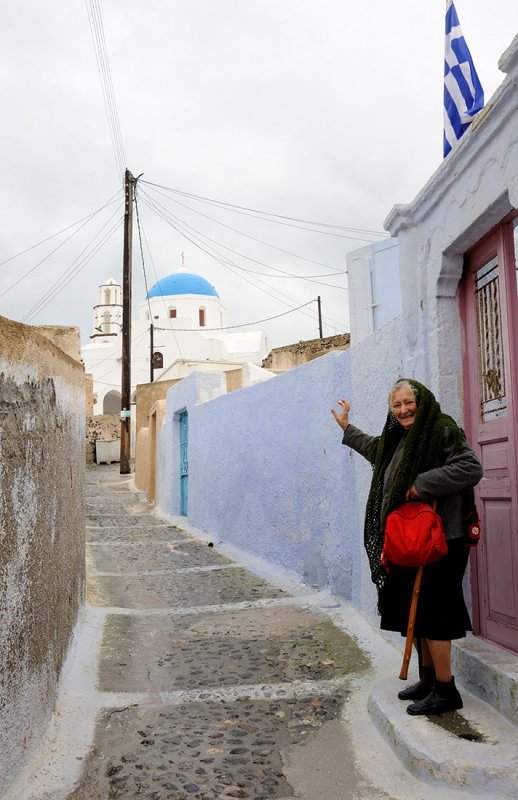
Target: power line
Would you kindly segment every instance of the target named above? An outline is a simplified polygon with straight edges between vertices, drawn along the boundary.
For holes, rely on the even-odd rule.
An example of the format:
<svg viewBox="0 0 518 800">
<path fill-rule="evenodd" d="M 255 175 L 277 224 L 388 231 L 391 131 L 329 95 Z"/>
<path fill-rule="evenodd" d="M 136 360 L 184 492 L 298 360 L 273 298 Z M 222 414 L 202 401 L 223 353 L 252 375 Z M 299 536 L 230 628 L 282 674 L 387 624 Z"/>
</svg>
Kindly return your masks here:
<svg viewBox="0 0 518 800">
<path fill-rule="evenodd" d="M 232 226 L 226 224 L 214 218 L 207 215 L 202 212 L 187 205 L 174 198 L 170 198 L 162 192 L 152 189 L 155 193 L 167 198 L 186 209 L 215 223 L 242 236 L 264 245 L 272 249 L 290 256 L 331 270 L 336 272 L 336 268 L 328 265 L 286 250 L 242 231 Z"/>
<path fill-rule="evenodd" d="M 140 248 L 145 287 L 150 321 L 150 326 L 154 327 L 149 296 L 147 277 L 145 266 L 143 248 L 142 244 L 141 225 L 140 214 L 139 214 L 137 193 L 135 190 L 135 205 Z M 175 334 L 175 342 L 182 360 L 185 361 L 180 345 Z M 151 351 L 150 355 L 150 359 L 153 360 L 153 354 Z M 175 333 L 174 329 L 172 328 L 170 323 L 170 329 Z"/>
<path fill-rule="evenodd" d="M 108 355 L 93 364 L 91 368 L 94 369 L 114 356 L 114 352 L 110 352 Z M 132 340 L 132 344 L 135 345 L 139 343 L 148 332 L 149 331 L 145 330 Z M 102 383 L 105 385 L 116 386 L 120 386 L 120 382 L 115 384 L 113 383 L 106 383 L 101 380 L 95 379 L 95 383 Z M 112 368 L 99 377 L 103 378 L 107 376 Z M 112 350 L 114 345 L 111 345 Z"/>
<path fill-rule="evenodd" d="M 236 268 L 245 272 L 271 278 L 293 278 L 303 280 L 333 288 L 347 290 L 347 288 L 339 286 L 327 284 L 313 279 L 320 277 L 333 277 L 339 274 L 346 274 L 346 271 L 336 273 L 313 276 L 294 275 L 294 274 L 253 258 L 231 248 L 199 231 L 195 228 L 179 218 L 157 201 L 152 199 L 146 192 L 143 192 L 143 196 L 160 208 L 177 222 L 201 238 L 218 246 L 241 258 L 279 273 L 278 275 L 274 275 L 259 272 L 234 264 Z"/>
<path fill-rule="evenodd" d="M 275 222 L 297 228 L 328 235 L 339 236 L 342 238 L 356 238 L 358 237 L 334 233 L 325 230 L 321 231 L 313 229 L 309 229 L 299 225 L 290 224 L 296 221 L 305 225 L 312 225 L 316 228 L 327 228 L 336 230 L 347 231 L 354 233 L 364 233 L 371 237 L 384 238 L 388 236 L 387 232 L 383 232 L 319 222 L 263 211 L 193 194 L 151 182 L 143 181 L 147 185 L 155 187 L 196 200 L 221 207 L 232 211 L 261 219 L 271 222 Z M 360 241 L 369 241 L 361 237 Z"/>
<path fill-rule="evenodd" d="M 117 108 L 105 38 L 101 12 L 98 0 L 85 0 L 100 79 L 111 138 L 118 174 L 122 182 L 125 171 L 126 162 Z"/>
<path fill-rule="evenodd" d="M 34 244 L 14 255 L 0 262 L 0 267 L 21 256 L 61 234 L 83 222 L 87 222 L 105 208 L 117 200 L 117 196 L 121 194 L 120 188 L 105 204 L 95 211 L 57 232 Z"/>
<path fill-rule="evenodd" d="M 286 312 L 274 316 L 251 322 L 234 325 L 215 328 L 204 328 L 203 331 L 218 331 L 227 330 L 260 324 L 288 315 L 318 301 L 314 299 L 310 301 Z M 176 328 L 172 330 L 185 332 L 192 331 L 192 328 L 186 329 L 180 328 Z M 162 328 L 155 325 L 155 330 L 167 331 L 171 330 L 168 328 Z"/>
<path fill-rule="evenodd" d="M 153 210 L 182 236 L 207 255 L 229 270 L 231 272 L 250 284 L 259 289 L 271 297 L 293 308 L 287 301 L 281 300 L 269 291 L 259 286 L 250 279 L 236 272 L 232 267 L 234 263 L 214 250 L 214 248 L 207 249 L 195 240 L 184 231 L 176 224 L 165 216 L 163 212 L 147 202 L 148 207 Z M 280 294 L 278 290 L 272 290 Z"/>
<path fill-rule="evenodd" d="M 210 245 L 204 246 L 196 241 L 198 237 L 197 234 L 189 234 L 181 229 L 185 226 L 180 222 L 176 223 L 167 217 L 173 215 L 165 209 L 157 208 L 154 200 L 145 204 L 157 214 L 180 234 L 196 247 L 226 268 L 232 273 L 274 299 L 293 309 L 293 300 L 278 290 L 270 287 L 266 289 L 262 286 L 257 284 L 263 284 L 264 282 L 257 278 L 253 279 L 245 276 L 234 270 L 238 265 L 226 257 L 219 253 Z M 329 318 L 325 318 L 327 322 L 331 323 L 341 329 L 343 324 Z M 313 320 L 317 319 L 316 315 L 299 311 L 304 315 L 309 317 Z M 272 291 L 276 293 L 272 295 Z"/>
<path fill-rule="evenodd" d="M 121 216 L 104 236 L 100 242 L 93 246 L 95 239 L 99 237 L 100 233 L 113 218 L 114 214 L 98 232 L 71 265 L 50 288 L 29 310 L 26 314 L 23 320 L 28 322 L 32 319 L 52 302 L 63 290 L 82 270 L 86 265 L 102 248 L 120 226 L 123 219 Z M 92 250 L 77 264 L 78 260 L 92 246 Z"/>
<path fill-rule="evenodd" d="M 0 299 L 23 281 L 62 247 L 79 231 L 86 226 L 88 222 L 94 215 L 91 216 L 84 219 L 86 220 L 62 242 L 36 264 L 2 292 L 0 294 Z"/>
</svg>

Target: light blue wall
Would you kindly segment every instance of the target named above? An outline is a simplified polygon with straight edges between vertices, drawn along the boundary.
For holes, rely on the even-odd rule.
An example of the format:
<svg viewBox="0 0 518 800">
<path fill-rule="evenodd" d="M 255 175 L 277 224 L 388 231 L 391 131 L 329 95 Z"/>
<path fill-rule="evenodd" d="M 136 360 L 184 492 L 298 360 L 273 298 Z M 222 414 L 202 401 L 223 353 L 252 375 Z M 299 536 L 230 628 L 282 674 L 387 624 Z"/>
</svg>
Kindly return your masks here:
<svg viewBox="0 0 518 800">
<path fill-rule="evenodd" d="M 377 599 L 363 546 L 363 519 L 372 471 L 365 459 L 341 445 L 341 432 L 329 410 L 343 396 L 351 403 L 351 421 L 366 432 L 379 435 L 386 419 L 389 390 L 399 376 L 415 377 L 426 382 L 425 363 L 412 339 L 406 335 L 402 314 L 348 351 L 331 353 L 260 384 L 227 394 L 223 374 L 195 373 L 169 389 L 167 396 L 167 416 L 159 436 L 158 507 L 173 517 L 180 513 L 179 462 L 179 413 L 185 409 L 189 414 L 189 523 L 220 541 L 228 542 L 298 574 L 311 586 L 328 586 L 337 594 L 351 601 L 375 623 Z"/>
<path fill-rule="evenodd" d="M 341 445 L 341 432 L 331 415 L 330 408 L 340 397 L 351 397 L 350 352 L 327 355 L 258 385 L 227 394 L 222 387 L 206 386 L 215 375 L 192 375 L 170 389 L 167 396 L 167 416 L 160 435 L 159 508 L 169 514 L 179 514 L 178 413 L 186 408 L 189 414 L 189 523 L 223 541 L 230 542 L 304 577 L 309 584 L 321 586 L 329 585 L 342 596 L 352 599 L 355 567 L 362 556 L 361 537 L 363 511 L 358 512 L 351 453 Z"/>
</svg>

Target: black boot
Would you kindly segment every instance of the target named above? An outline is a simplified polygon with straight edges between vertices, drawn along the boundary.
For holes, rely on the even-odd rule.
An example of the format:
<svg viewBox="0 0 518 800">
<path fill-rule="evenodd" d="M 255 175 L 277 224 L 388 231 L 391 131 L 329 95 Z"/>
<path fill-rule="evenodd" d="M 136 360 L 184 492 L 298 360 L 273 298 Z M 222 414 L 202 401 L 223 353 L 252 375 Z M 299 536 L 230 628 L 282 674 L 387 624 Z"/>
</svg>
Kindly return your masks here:
<svg viewBox="0 0 518 800">
<path fill-rule="evenodd" d="M 455 685 L 453 676 L 450 682 L 442 682 L 435 680 L 432 690 L 427 697 L 408 706 L 406 710 L 411 715 L 436 715 L 460 709 L 463 707 L 462 698 Z"/>
<path fill-rule="evenodd" d="M 435 671 L 433 667 L 424 666 L 420 671 L 420 680 L 413 684 L 401 690 L 398 694 L 398 698 L 402 700 L 421 700 L 428 696 L 432 689 L 435 677 Z"/>
</svg>

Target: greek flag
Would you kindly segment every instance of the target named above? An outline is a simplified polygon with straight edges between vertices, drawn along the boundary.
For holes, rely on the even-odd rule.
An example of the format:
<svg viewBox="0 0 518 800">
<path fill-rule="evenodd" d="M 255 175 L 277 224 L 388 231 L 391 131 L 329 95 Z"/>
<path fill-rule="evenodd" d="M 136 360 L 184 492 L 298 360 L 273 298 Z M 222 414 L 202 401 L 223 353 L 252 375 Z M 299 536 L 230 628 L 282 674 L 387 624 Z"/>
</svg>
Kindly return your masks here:
<svg viewBox="0 0 518 800">
<path fill-rule="evenodd" d="M 447 0 L 446 21 L 444 94 L 444 156 L 447 155 L 469 126 L 478 112 L 483 108 L 484 102 L 483 90 L 478 77 L 468 48 L 463 36 L 453 1 Z"/>
</svg>

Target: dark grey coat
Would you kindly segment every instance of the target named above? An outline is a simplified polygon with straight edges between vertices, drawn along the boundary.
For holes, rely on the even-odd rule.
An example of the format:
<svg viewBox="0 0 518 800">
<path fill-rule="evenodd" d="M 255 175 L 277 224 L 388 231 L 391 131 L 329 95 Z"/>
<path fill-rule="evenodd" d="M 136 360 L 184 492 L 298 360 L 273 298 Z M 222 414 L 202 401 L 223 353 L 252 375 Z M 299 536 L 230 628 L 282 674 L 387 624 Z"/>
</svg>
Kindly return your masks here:
<svg viewBox="0 0 518 800">
<path fill-rule="evenodd" d="M 467 487 L 476 485 L 483 476 L 482 467 L 474 452 L 467 443 L 455 452 L 448 440 L 448 433 L 446 428 L 442 464 L 419 474 L 415 481 L 416 490 L 427 500 L 437 499 L 437 511 L 442 518 L 447 540 L 463 537 L 461 490 Z M 342 442 L 366 458 L 369 447 L 376 437 L 366 434 L 356 427 L 350 424 L 344 433 Z M 383 489 L 384 503 L 388 495 L 402 454 L 404 438 L 396 450 L 392 459 L 385 472 Z"/>
</svg>

